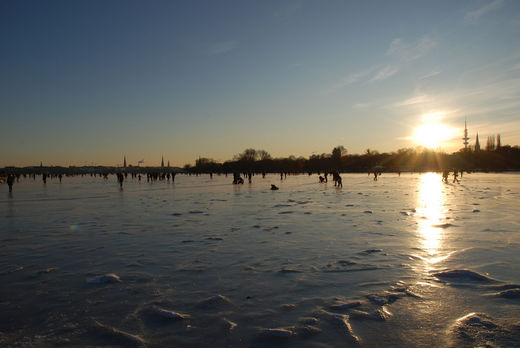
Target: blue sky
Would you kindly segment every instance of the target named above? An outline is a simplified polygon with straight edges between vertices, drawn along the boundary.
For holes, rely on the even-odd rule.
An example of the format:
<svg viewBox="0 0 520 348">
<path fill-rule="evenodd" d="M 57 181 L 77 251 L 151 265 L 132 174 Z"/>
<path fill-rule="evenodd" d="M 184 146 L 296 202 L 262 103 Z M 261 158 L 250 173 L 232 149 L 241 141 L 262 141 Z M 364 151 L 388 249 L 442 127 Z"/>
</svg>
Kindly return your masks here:
<svg viewBox="0 0 520 348">
<path fill-rule="evenodd" d="M 246 148 L 265 149 L 274 156 L 305 156 L 330 152 L 335 145 L 344 145 L 350 153 L 362 153 L 368 148 L 383 152 L 416 145 L 410 138 L 426 114 L 442 115 L 442 123 L 457 129 L 461 136 L 442 144 L 442 149 L 452 152 L 460 148 L 465 116 L 473 143 L 476 131 L 481 139 L 500 132 L 504 144 L 520 145 L 520 2 L 512 0 L 434 1 L 247 1 L 0 1 L 0 145 L 3 149 L 0 165 L 34 165 L 43 162 L 50 165 L 120 164 L 125 153 L 130 164 L 142 159 L 149 165 L 158 165 L 162 156 L 178 167 L 193 162 L 199 155 L 225 161 Z"/>
</svg>

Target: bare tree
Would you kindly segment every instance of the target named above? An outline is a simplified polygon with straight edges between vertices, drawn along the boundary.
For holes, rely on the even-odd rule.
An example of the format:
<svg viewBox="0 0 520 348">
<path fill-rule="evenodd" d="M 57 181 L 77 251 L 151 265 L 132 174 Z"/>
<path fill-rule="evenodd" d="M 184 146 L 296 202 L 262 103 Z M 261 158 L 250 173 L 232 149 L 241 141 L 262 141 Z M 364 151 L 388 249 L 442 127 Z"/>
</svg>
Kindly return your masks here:
<svg viewBox="0 0 520 348">
<path fill-rule="evenodd" d="M 234 156 L 235 160 L 252 162 L 256 160 L 257 158 L 257 151 L 254 149 L 250 148 L 245 150 L 241 153 L 237 155 Z"/>
<path fill-rule="evenodd" d="M 342 145 L 337 145 L 332 151 L 332 157 L 334 160 L 338 160 L 347 153 L 347 149 Z"/>
<path fill-rule="evenodd" d="M 268 160 L 272 159 L 271 155 L 266 151 L 264 150 L 257 150 L 256 153 L 257 157 L 261 160 Z"/>
</svg>

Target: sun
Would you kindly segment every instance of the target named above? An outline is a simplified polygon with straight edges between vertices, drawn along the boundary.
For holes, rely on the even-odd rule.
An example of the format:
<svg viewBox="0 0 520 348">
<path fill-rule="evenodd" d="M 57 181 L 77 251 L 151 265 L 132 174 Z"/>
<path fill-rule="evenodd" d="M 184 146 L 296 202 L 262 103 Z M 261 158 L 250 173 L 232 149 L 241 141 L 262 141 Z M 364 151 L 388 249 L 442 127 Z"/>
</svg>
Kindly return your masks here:
<svg viewBox="0 0 520 348">
<path fill-rule="evenodd" d="M 444 142 L 452 138 L 453 134 L 451 128 L 447 126 L 442 124 L 437 124 L 432 123 L 421 125 L 414 130 L 413 140 L 420 145 L 430 148 L 437 148 L 443 145 Z"/>
<path fill-rule="evenodd" d="M 443 113 L 436 112 L 423 115 L 423 123 L 415 128 L 414 132 L 411 138 L 415 143 L 428 148 L 438 148 L 446 144 L 445 142 L 453 138 L 455 134 L 455 130 L 447 125 L 441 122 L 441 120 Z"/>
</svg>

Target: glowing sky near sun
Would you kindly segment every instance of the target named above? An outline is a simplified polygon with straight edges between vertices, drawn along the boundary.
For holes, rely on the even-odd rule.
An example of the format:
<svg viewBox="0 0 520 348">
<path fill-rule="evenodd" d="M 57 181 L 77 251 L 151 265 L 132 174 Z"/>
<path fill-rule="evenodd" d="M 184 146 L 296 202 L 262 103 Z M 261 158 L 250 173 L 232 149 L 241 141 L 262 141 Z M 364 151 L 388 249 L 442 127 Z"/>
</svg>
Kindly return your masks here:
<svg viewBox="0 0 520 348">
<path fill-rule="evenodd" d="M 0 145 L 2 149 L 0 165 L 50 165 L 121 164 L 124 153 L 131 165 L 144 158 L 144 165 L 158 165 L 162 156 L 178 167 L 201 156 L 223 161 L 249 147 L 269 151 L 274 157 L 328 153 L 337 145 L 344 145 L 350 153 L 362 153 L 368 148 L 382 152 L 425 144 L 447 151 L 459 150 L 466 117 L 472 144 L 477 131 L 481 139 L 500 132 L 503 144 L 520 145 L 520 2 L 509 0 L 421 1 L 318 1 L 306 0 L 270 1 L 14 1 L 0 1 Z M 423 116 L 441 113 L 443 121 L 427 122 Z"/>
</svg>

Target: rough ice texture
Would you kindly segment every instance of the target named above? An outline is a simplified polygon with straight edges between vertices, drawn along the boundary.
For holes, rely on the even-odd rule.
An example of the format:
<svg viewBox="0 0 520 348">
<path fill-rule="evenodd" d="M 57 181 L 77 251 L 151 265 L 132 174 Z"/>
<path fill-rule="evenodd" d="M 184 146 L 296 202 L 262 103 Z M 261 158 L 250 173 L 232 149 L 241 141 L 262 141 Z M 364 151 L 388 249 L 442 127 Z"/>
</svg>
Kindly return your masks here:
<svg viewBox="0 0 520 348">
<path fill-rule="evenodd" d="M 253 183 L 238 187 L 230 184 L 230 176 L 177 176 L 175 183 L 141 181 L 128 177 L 122 192 L 114 178 L 64 178 L 61 185 L 51 179 L 44 188 L 41 181 L 21 178 L 12 196 L 0 195 L 0 283 L 0 297 L 1 347 L 102 346 L 136 346 L 145 343 L 151 347 L 199 347 L 210 343 L 216 347 L 267 346 L 301 347 L 355 345 L 354 335 L 366 346 L 449 346 L 445 332 L 452 332 L 452 322 L 439 318 L 452 318 L 474 312 L 490 315 L 463 322 L 460 332 L 490 334 L 496 341 L 458 337 L 453 346 L 485 345 L 520 346 L 515 329 L 520 273 L 519 174 L 465 174 L 460 184 L 443 184 L 439 175 L 402 173 L 401 177 L 387 172 L 376 183 L 364 174 L 342 174 L 343 189 L 318 184 L 316 176 L 288 176 L 285 181 L 275 176 L 253 176 Z M 266 338 L 259 334 L 262 328 L 283 329 L 293 333 L 287 338 Z M 275 195 L 267 187 L 271 181 L 281 188 Z M 102 326 L 90 326 L 90 318 L 95 318 Z"/>
</svg>

